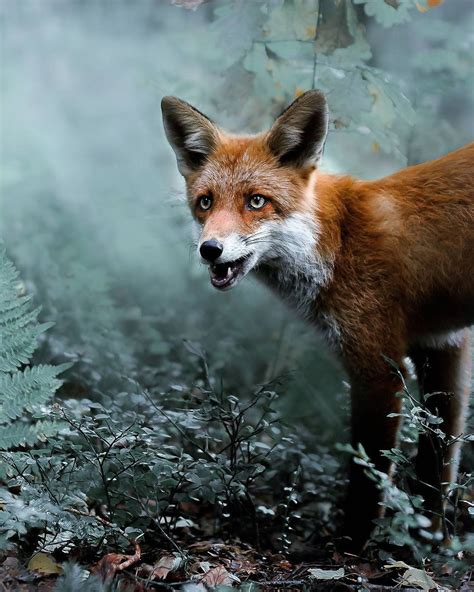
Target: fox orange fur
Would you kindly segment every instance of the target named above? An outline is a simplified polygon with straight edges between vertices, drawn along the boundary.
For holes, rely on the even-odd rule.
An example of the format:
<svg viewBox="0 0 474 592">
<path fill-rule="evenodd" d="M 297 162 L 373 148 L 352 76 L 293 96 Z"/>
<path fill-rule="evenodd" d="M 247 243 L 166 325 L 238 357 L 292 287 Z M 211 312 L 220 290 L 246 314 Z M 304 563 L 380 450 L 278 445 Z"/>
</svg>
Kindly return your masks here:
<svg viewBox="0 0 474 592">
<path fill-rule="evenodd" d="M 328 109 L 323 93 L 311 90 L 294 101 L 267 132 L 251 136 L 226 134 L 199 111 L 178 98 L 164 97 L 162 104 L 165 129 L 185 179 L 190 207 L 200 228 L 199 250 L 210 271 L 211 283 L 220 290 L 230 289 L 251 271 L 300 311 L 304 318 L 327 336 L 328 342 L 342 359 L 351 381 L 352 445 L 362 445 L 378 469 L 390 474 L 391 465 L 380 451 L 395 446 L 400 419 L 387 415 L 400 412 L 402 381 L 387 360 L 395 362 L 404 375 L 406 356 L 412 358 L 422 392 L 438 394 L 427 399 L 427 404 L 444 419 L 441 428 L 455 438 L 463 432 L 470 388 L 469 326 L 474 323 L 474 143 L 434 161 L 414 166 L 373 182 L 321 173 L 319 167 L 328 128 Z M 346 509 L 346 531 L 356 546 L 364 542 L 381 511 L 379 491 L 358 465 L 352 462 Z M 420 438 L 417 464 L 420 490 L 435 516 L 441 509 L 441 481 L 455 481 L 460 445 L 450 445 L 448 457 L 441 460 L 426 437 Z"/>
</svg>

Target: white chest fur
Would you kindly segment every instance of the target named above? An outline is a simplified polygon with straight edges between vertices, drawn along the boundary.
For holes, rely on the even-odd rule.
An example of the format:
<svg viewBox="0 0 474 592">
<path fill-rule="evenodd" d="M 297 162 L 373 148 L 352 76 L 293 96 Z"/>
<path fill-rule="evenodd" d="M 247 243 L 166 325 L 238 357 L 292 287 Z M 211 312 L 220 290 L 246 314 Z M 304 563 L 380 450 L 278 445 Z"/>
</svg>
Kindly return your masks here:
<svg viewBox="0 0 474 592">
<path fill-rule="evenodd" d="M 317 311 L 316 301 L 321 288 L 328 284 L 332 276 L 332 262 L 323 260 L 318 251 L 319 228 L 317 222 L 307 214 L 298 213 L 290 216 L 284 221 L 266 223 L 265 233 L 271 246 L 264 259 L 263 264 L 258 266 L 255 271 L 257 276 L 275 291 L 293 308 L 304 318 L 311 321 L 324 335 L 332 345 L 340 338 L 336 325 L 330 317 Z"/>
</svg>

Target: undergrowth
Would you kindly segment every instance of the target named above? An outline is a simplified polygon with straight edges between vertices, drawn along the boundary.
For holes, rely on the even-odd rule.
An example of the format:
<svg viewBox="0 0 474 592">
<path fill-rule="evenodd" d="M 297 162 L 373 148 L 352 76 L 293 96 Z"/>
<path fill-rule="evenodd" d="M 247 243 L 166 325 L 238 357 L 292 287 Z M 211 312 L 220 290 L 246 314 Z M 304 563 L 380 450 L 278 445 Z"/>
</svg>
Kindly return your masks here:
<svg viewBox="0 0 474 592">
<path fill-rule="evenodd" d="M 22 341 L 13 354 L 7 338 L 2 340 L 2 357 L 14 361 L 2 369 L 3 400 L 0 422 L 13 436 L 4 441 L 1 454 L 1 548 L 25 558 L 47 552 L 62 561 L 72 560 L 88 566 L 109 551 L 126 552 L 139 540 L 151 563 L 165 549 L 186 573 L 192 546 L 199 540 L 234 541 L 250 545 L 257 551 L 304 557 L 304 552 L 334 559 L 339 543 L 337 535 L 345 483 L 344 456 L 314 442 L 315 438 L 300 426 L 286 426 L 275 409 L 279 384 L 262 384 L 247 394 L 230 391 L 209 372 L 207 356 L 198 343 L 184 342 L 181 354 L 189 363 L 172 384 L 141 384 L 136 377 L 125 380 L 127 390 L 99 393 L 93 388 L 94 372 L 87 374 L 79 385 L 77 372 L 65 372 L 65 382 L 54 402 L 53 396 L 60 383 L 56 377 L 66 366 L 32 365 L 31 357 L 44 328 L 36 322 L 37 311 L 28 312 L 29 301 L 23 294 L 13 267 L 4 257 L 1 269 L 3 295 L 0 313 L 4 327 L 12 323 L 29 328 L 29 338 Z M 413 476 L 413 455 L 419 435 L 429 433 L 444 450 L 452 444 L 442 431 L 439 421 L 406 388 L 403 393 L 405 426 L 400 447 L 386 452 L 398 467 L 394 482 L 374 468 L 362 449 L 354 450 L 344 445 L 385 492 L 387 513 L 378 523 L 366 556 L 380 562 L 408 561 L 458 581 L 467 568 L 468 550 L 473 538 L 465 532 L 467 516 L 473 506 L 469 496 L 473 476 L 463 471 L 458 484 L 448 484 L 443 522 L 453 542 L 445 548 L 429 530 L 430 518 L 423 509 L 423 498 L 410 493 L 408 482 Z M 67 590 L 65 582 L 79 574 L 79 567 L 69 567 L 56 590 Z M 88 580 L 91 590 L 125 589 L 109 582 L 105 589 L 95 577 Z M 17 423 L 27 436 L 20 438 Z"/>
</svg>

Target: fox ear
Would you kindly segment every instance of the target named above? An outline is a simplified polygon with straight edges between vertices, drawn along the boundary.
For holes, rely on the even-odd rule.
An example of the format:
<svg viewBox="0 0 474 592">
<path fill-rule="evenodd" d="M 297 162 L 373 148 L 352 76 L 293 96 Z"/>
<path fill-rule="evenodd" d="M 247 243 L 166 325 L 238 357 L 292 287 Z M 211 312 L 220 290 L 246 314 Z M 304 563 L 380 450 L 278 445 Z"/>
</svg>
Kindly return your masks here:
<svg viewBox="0 0 474 592">
<path fill-rule="evenodd" d="M 310 90 L 303 94 L 292 103 L 277 119 L 268 133 L 267 140 L 268 145 L 273 154 L 278 158 L 281 164 L 300 167 L 318 164 L 321 159 L 328 128 L 328 122 L 329 118 L 326 98 L 322 92 L 317 90 Z"/>
<path fill-rule="evenodd" d="M 176 155 L 178 168 L 182 175 L 186 176 L 200 167 L 205 161 L 216 144 L 218 136 L 217 127 L 203 114 L 186 102 L 176 97 L 166 96 L 162 99 L 161 104 L 164 128 L 168 140 Z"/>
</svg>

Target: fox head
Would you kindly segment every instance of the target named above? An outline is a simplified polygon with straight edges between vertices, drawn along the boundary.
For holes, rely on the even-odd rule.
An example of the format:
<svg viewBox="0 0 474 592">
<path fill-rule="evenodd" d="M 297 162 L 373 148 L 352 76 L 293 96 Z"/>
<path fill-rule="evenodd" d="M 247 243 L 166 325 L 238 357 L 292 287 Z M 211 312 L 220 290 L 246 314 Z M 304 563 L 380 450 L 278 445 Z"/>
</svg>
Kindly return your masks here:
<svg viewBox="0 0 474 592">
<path fill-rule="evenodd" d="M 174 97 L 164 97 L 162 101 L 163 122 L 167 137 L 176 155 L 178 168 L 185 179 L 189 205 L 200 230 L 198 250 L 201 260 L 209 266 L 211 284 L 222 291 L 235 286 L 250 270 L 276 265 L 284 259 L 286 266 L 308 264 L 313 256 L 318 234 L 314 189 L 314 172 L 321 158 L 328 127 L 328 112 L 326 100 L 322 92 L 315 90 L 305 93 L 295 100 L 276 120 L 270 130 L 256 135 L 236 135 L 225 132 L 199 111 L 186 102 Z"/>
</svg>

